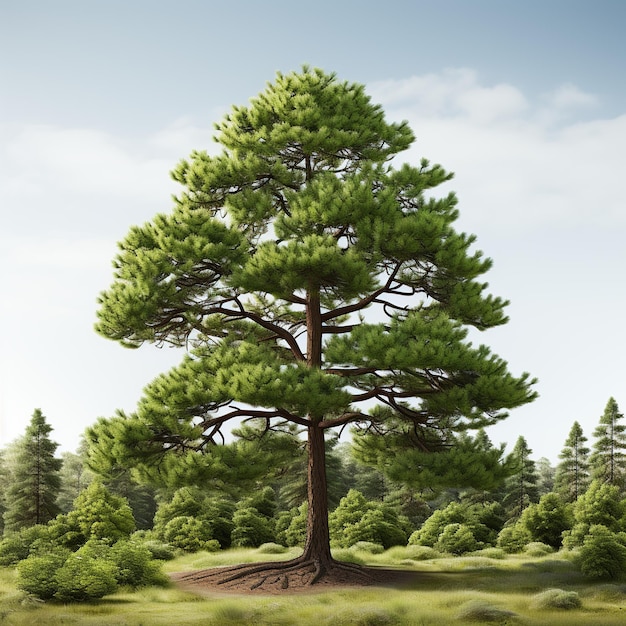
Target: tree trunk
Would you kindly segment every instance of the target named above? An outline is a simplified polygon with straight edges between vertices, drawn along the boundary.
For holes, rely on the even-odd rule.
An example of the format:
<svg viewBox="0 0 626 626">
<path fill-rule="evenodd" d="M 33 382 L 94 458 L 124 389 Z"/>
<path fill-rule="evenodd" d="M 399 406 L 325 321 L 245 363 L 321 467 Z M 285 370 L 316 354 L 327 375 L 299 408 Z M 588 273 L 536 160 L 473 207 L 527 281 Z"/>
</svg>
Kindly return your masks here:
<svg viewBox="0 0 626 626">
<path fill-rule="evenodd" d="M 308 418 L 310 423 L 308 429 L 308 459 L 307 482 L 308 503 L 307 534 L 303 558 L 314 560 L 322 567 L 331 562 L 329 539 L 327 489 L 324 430 L 317 425 L 322 421 L 323 416 L 310 414 Z M 306 313 L 307 331 L 307 367 L 312 368 L 320 368 L 322 363 L 322 325 L 319 289 L 311 288 L 307 293 Z"/>
<path fill-rule="evenodd" d="M 326 474 L 325 449 L 324 431 L 312 424 L 308 430 L 308 503 L 307 534 L 303 557 L 307 560 L 315 560 L 321 568 L 331 562 L 328 516 L 327 485 Z"/>
</svg>

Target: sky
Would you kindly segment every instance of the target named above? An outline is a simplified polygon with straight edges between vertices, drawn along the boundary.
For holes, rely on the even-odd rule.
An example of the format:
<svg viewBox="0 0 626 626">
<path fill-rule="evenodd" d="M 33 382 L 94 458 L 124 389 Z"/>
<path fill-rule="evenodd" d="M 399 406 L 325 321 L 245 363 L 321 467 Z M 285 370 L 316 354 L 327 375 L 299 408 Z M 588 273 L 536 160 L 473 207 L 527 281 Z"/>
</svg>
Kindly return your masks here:
<svg viewBox="0 0 626 626">
<path fill-rule="evenodd" d="M 611 395 L 626 410 L 626 281 L 626 187 L 623 182 L 626 165 L 626 37 L 626 3 L 619 0 L 437 0 L 337 0 L 300 3 L 289 0 L 176 0 L 91 0 L 0 0 L 0 448 L 22 435 L 35 408 L 42 410 L 62 451 L 75 451 L 86 427 L 120 409 L 132 411 L 145 384 L 183 358 L 180 350 L 147 346 L 131 352 L 93 332 L 98 294 L 110 286 L 116 245 L 131 227 L 170 209 L 177 188 L 168 173 L 195 148 L 216 151 L 212 127 L 235 105 L 245 105 L 281 72 L 299 70 L 305 63 L 337 74 L 340 79 L 364 84 L 373 101 L 382 105 L 388 120 L 408 120 L 418 140 L 401 158 L 416 165 L 423 156 L 456 174 L 443 191 L 455 191 L 460 199 L 458 229 L 477 235 L 477 247 L 495 262 L 486 277 L 490 293 L 510 300 L 508 324 L 476 337 L 505 359 L 514 375 L 527 371 L 537 378 L 539 398 L 487 432 L 494 443 L 511 447 L 523 435 L 536 458 L 546 457 L 555 465 L 573 422 L 578 421 L 589 440 Z"/>
</svg>

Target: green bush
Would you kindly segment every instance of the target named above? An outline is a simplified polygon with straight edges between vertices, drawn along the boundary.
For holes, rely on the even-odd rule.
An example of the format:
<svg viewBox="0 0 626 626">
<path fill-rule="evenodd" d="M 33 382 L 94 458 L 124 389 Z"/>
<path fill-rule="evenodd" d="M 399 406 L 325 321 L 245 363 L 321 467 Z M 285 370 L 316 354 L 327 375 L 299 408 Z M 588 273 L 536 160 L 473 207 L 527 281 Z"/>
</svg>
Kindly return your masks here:
<svg viewBox="0 0 626 626">
<path fill-rule="evenodd" d="M 173 546 L 187 552 L 195 552 L 204 550 L 209 551 L 216 551 L 220 549 L 220 543 L 212 538 L 212 529 L 210 524 L 205 520 L 189 516 L 180 516 L 172 519 L 166 524 L 163 531 L 163 535 L 166 541 Z"/>
<path fill-rule="evenodd" d="M 95 558 L 86 558 L 81 555 L 80 550 L 75 553 L 71 554 L 63 565 L 56 573 L 57 590 L 54 596 L 63 601 L 80 601 L 98 599 L 115 592 L 117 588 L 117 580 L 118 568 L 110 560 Z"/>
<path fill-rule="evenodd" d="M 618 535 L 602 525 L 592 525 L 578 555 L 578 562 L 581 572 L 589 578 L 602 579 L 611 579 L 618 578 L 626 569 L 626 548 L 619 539 Z"/>
<path fill-rule="evenodd" d="M 532 536 L 526 527 L 518 523 L 504 527 L 498 535 L 497 542 L 497 547 L 510 554 L 514 553 L 518 553 L 522 551 L 526 545 L 532 541 Z"/>
<path fill-rule="evenodd" d="M 537 504 L 530 504 L 522 513 L 519 523 L 527 528 L 533 541 L 546 544 L 557 550 L 562 544 L 562 538 L 563 532 L 572 528 L 574 522 L 573 517 L 568 507 L 558 494 L 552 492 L 544 495 Z"/>
<path fill-rule="evenodd" d="M 461 620 L 483 622 L 497 622 L 501 624 L 508 623 L 509 620 L 517 616 L 514 612 L 493 606 L 480 601 L 469 601 L 463 605 L 457 615 L 457 619 Z"/>
<path fill-rule="evenodd" d="M 46 525 L 35 525 L 7 535 L 0 543 L 0 565 L 5 566 L 15 565 L 20 561 L 25 559 L 31 554 L 36 554 L 39 549 L 44 549 L 52 544 L 49 530 Z"/>
<path fill-rule="evenodd" d="M 287 551 L 286 547 L 276 543 L 272 542 L 267 542 L 258 547 L 257 552 L 264 554 L 281 554 Z"/>
<path fill-rule="evenodd" d="M 202 489 L 195 487 L 184 487 L 177 490 L 170 501 L 159 505 L 154 518 L 154 533 L 157 538 L 170 542 L 166 535 L 168 526 L 175 518 L 194 518 L 201 521 L 203 540 L 210 539 L 216 540 L 223 549 L 231 546 L 231 532 L 233 528 L 232 517 L 235 506 L 232 503 L 222 498 L 211 498 Z M 202 548 L 181 548 L 192 552 Z M 181 539 L 179 543 L 190 545 L 192 544 Z"/>
<path fill-rule="evenodd" d="M 504 550 L 500 548 L 492 547 L 487 547 L 474 552 L 474 556 L 479 556 L 491 559 L 500 560 L 505 558 L 506 554 Z"/>
<path fill-rule="evenodd" d="M 74 509 L 67 514 L 67 522 L 70 527 L 78 527 L 85 538 L 107 539 L 111 544 L 120 539 L 128 538 L 135 529 L 135 523 L 131 508 L 125 498 L 112 494 L 101 482 L 94 481 L 78 495 L 74 502 Z"/>
<path fill-rule="evenodd" d="M 290 522 L 284 532 L 285 542 L 288 547 L 303 546 L 306 539 L 308 506 L 306 502 L 305 502 L 296 509 L 292 509 Z M 278 535 L 277 540 L 282 541 Z"/>
<path fill-rule="evenodd" d="M 377 543 L 365 541 L 359 541 L 352 545 L 350 549 L 357 551 L 362 551 L 367 552 L 371 554 L 381 554 L 386 549 L 382 545 Z"/>
<path fill-rule="evenodd" d="M 256 508 L 250 507 L 236 510 L 233 516 L 233 529 L 231 533 L 231 542 L 234 547 L 258 547 L 264 543 L 272 542 L 275 538 L 274 528 L 271 520 L 259 513 Z"/>
<path fill-rule="evenodd" d="M 479 545 L 474 536 L 471 529 L 465 524 L 453 523 L 445 526 L 433 548 L 442 552 L 458 555 L 477 550 Z"/>
<path fill-rule="evenodd" d="M 60 548 L 46 555 L 32 555 L 23 560 L 18 563 L 17 568 L 18 575 L 17 580 L 17 587 L 22 590 L 39 598 L 45 600 L 52 598 L 57 592 L 58 586 L 56 574 L 70 555 L 70 551 L 66 549 Z"/>
<path fill-rule="evenodd" d="M 533 557 L 541 557 L 546 556 L 554 552 L 554 548 L 542 542 L 535 541 L 529 543 L 524 546 L 523 550 L 526 555 Z"/>
<path fill-rule="evenodd" d="M 143 586 L 162 584 L 166 582 L 166 577 L 162 574 L 160 564 L 153 560 L 151 552 L 144 544 L 128 541 L 119 541 L 110 548 L 107 558 L 113 562 L 119 570 L 116 576 L 118 584 L 137 588 Z"/>
<path fill-rule="evenodd" d="M 532 604 L 533 608 L 541 609 L 555 609 L 568 610 L 581 608 L 582 604 L 578 593 L 573 591 L 566 591 L 559 589 L 548 589 L 532 597 Z"/>
<path fill-rule="evenodd" d="M 175 559 L 175 553 L 173 548 L 170 544 L 154 539 L 142 541 L 142 543 L 150 552 L 153 559 L 164 561 Z"/>
<path fill-rule="evenodd" d="M 363 541 L 380 544 L 387 548 L 397 545 L 406 545 L 407 538 L 401 521 L 395 509 L 388 505 L 366 500 L 364 496 L 356 490 L 351 489 L 345 497 L 341 499 L 340 504 L 329 516 L 329 525 L 331 541 L 334 546 L 348 548 L 358 542 Z"/>
</svg>

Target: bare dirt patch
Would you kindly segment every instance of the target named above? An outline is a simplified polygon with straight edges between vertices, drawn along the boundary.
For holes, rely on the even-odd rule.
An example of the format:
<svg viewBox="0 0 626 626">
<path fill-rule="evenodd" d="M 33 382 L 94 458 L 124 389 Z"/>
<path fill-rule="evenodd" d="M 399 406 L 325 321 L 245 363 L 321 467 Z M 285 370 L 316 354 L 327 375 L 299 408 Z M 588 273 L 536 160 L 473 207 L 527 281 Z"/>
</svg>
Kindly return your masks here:
<svg viewBox="0 0 626 626">
<path fill-rule="evenodd" d="M 281 595 L 303 593 L 317 593 L 336 589 L 375 586 L 385 586 L 397 588 L 408 587 L 421 573 L 412 571 L 373 567 L 356 566 L 351 564 L 336 562 L 319 577 L 314 564 L 296 564 L 270 562 L 237 566 L 219 567 L 189 572 L 171 573 L 170 578 L 174 584 L 188 591 L 202 595 L 241 594 Z"/>
</svg>

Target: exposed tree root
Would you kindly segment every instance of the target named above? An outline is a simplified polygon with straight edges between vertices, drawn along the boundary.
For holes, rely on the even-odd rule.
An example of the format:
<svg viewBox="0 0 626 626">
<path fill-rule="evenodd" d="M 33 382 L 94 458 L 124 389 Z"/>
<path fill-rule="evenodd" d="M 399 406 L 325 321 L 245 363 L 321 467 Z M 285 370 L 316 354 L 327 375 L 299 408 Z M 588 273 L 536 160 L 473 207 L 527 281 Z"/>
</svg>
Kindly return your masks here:
<svg viewBox="0 0 626 626">
<path fill-rule="evenodd" d="M 280 562 L 266 562 L 208 569 L 172 575 L 172 580 L 180 585 L 200 590 L 228 591 L 274 593 L 289 591 L 302 591 L 310 588 L 314 585 L 333 586 L 361 586 L 394 582 L 386 579 L 385 573 L 390 571 L 331 560 L 323 562 L 318 560 L 301 557 L 292 560 Z"/>
</svg>

